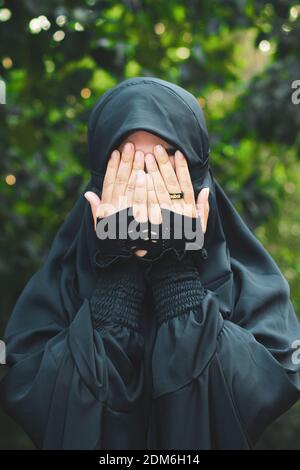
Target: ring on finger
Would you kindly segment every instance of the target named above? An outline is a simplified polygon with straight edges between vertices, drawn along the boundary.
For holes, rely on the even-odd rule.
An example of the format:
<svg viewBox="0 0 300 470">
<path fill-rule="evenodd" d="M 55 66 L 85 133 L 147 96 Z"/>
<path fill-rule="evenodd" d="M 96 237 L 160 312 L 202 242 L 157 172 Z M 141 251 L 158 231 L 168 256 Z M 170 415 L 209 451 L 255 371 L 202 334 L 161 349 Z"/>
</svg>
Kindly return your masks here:
<svg viewBox="0 0 300 470">
<path fill-rule="evenodd" d="M 184 194 L 181 190 L 181 192 L 169 193 L 170 197 L 170 199 L 182 199 L 184 198 Z"/>
</svg>

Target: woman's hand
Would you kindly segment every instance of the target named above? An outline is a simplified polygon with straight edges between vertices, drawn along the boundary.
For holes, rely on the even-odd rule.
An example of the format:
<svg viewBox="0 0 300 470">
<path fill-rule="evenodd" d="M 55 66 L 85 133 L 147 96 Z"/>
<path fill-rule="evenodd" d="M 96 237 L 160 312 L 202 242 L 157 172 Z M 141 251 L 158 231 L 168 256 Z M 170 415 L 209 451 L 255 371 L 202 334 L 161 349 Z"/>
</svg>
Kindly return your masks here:
<svg viewBox="0 0 300 470">
<path fill-rule="evenodd" d="M 196 201 L 186 158 L 178 149 L 173 156 L 169 157 L 164 147 L 159 145 L 154 147 L 154 155 L 147 153 L 145 157 L 146 167 L 148 172 L 147 176 L 148 198 L 148 213 L 155 212 L 155 219 L 159 218 L 159 224 L 161 221 L 160 207 L 165 208 L 190 217 L 195 217 L 200 216 L 203 233 L 206 233 L 209 210 L 209 205 L 208 200 L 209 192 L 209 188 L 203 188 L 199 194 Z M 185 197 L 181 199 L 171 199 L 169 193 L 182 191 Z"/>
<path fill-rule="evenodd" d="M 149 221 L 154 224 L 161 223 L 161 207 L 192 217 L 200 216 L 203 234 L 206 230 L 209 211 L 208 197 L 210 189 L 204 188 L 199 194 L 196 202 L 186 159 L 179 150 L 173 156 L 169 156 L 163 147 L 160 153 L 158 146 L 154 146 L 154 156 L 150 152 L 146 156 L 147 175 L 143 170 L 145 162 L 144 153 L 138 149 L 135 153 L 134 145 L 129 142 L 124 147 L 121 158 L 119 150 L 114 150 L 108 162 L 103 184 L 102 198 L 90 190 L 84 194 L 90 204 L 94 221 L 94 228 L 96 229 L 97 216 L 103 218 L 132 205 L 134 218 L 140 222 Z M 170 198 L 169 192 L 179 192 L 184 191 L 184 198 L 175 200 Z M 138 249 L 135 253 L 139 256 L 144 256 L 148 251 Z"/>
<path fill-rule="evenodd" d="M 87 191 L 84 195 L 90 204 L 94 222 L 94 229 L 96 230 L 97 217 L 103 218 L 128 207 L 133 207 L 133 216 L 139 222 L 147 221 L 147 188 L 144 167 L 144 153 L 138 149 L 135 153 L 134 145 L 130 142 L 127 142 L 123 150 L 121 158 L 119 150 L 114 150 L 111 155 L 108 162 L 104 178 L 101 198 L 95 193 L 91 191 Z M 148 252 L 145 250 L 136 250 L 135 254 L 139 256 L 143 256 Z"/>
<path fill-rule="evenodd" d="M 93 216 L 95 230 L 96 228 L 97 217 L 103 218 L 128 207 L 132 206 L 134 201 L 134 193 L 136 190 L 136 199 L 139 199 L 139 184 L 136 189 L 135 182 L 138 170 L 144 170 L 144 153 L 139 150 L 134 152 L 134 146 L 131 142 L 127 142 L 123 150 L 121 157 L 119 150 L 114 150 L 109 158 L 104 178 L 101 198 L 95 193 L 91 191 L 87 191 L 84 195 L 90 204 Z"/>
</svg>

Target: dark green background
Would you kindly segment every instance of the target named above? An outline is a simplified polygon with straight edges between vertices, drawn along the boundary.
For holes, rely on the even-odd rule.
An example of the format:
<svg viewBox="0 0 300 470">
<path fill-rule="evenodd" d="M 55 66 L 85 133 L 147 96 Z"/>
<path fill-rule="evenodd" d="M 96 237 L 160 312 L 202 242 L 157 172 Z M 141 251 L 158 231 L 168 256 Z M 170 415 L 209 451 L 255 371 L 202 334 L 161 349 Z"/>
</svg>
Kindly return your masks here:
<svg viewBox="0 0 300 470">
<path fill-rule="evenodd" d="M 72 207 L 88 179 L 86 130 L 88 116 L 95 100 L 107 89 L 125 78 L 139 75 L 160 77 L 185 87 L 197 96 L 207 118 L 212 149 L 211 162 L 215 175 L 241 214 L 277 262 L 290 284 L 292 300 L 298 314 L 300 310 L 300 219 L 299 215 L 300 195 L 300 106 L 292 103 L 292 82 L 300 78 L 299 46 L 300 42 L 300 6 L 296 2 L 284 0 L 270 2 L 242 0 L 191 0 L 187 2 L 172 0 L 166 2 L 131 0 L 121 2 L 89 0 L 84 1 L 32 0 L 0 1 L 0 19 L 4 8 L 10 9 L 11 18 L 0 22 L 0 77 L 7 84 L 7 105 L 0 105 L 1 230 L 0 339 L 7 319 L 18 296 L 31 275 L 40 267 L 49 249 L 54 234 Z M 257 448 L 300 448 L 300 408 L 298 404 L 270 426 L 258 444 Z M 1 412 L 0 417 L 0 449 L 33 447 L 20 428 Z M 39 32 L 33 32 L 34 24 L 31 20 L 45 15 L 50 24 Z M 63 15 L 67 19 L 62 26 L 55 21 Z M 81 90 L 90 89 L 90 97 L 83 98 Z M 8 175 L 15 175 L 16 183 L 10 186 Z M 57 40 L 57 30 L 66 34 L 62 40 Z"/>
</svg>

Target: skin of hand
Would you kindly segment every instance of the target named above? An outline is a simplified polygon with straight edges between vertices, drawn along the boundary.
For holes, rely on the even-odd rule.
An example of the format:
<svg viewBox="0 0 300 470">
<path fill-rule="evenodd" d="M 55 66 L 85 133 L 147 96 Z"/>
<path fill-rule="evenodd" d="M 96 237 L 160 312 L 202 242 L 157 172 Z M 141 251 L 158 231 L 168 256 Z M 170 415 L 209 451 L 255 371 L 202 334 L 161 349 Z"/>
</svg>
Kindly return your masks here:
<svg viewBox="0 0 300 470">
<path fill-rule="evenodd" d="M 93 216 L 95 230 L 97 217 L 105 217 L 126 207 L 133 206 L 133 215 L 137 221 L 141 222 L 149 220 L 153 223 L 161 223 L 161 207 L 192 217 L 200 216 L 203 232 L 206 231 L 209 212 L 208 198 L 209 194 L 209 188 L 203 188 L 199 194 L 196 202 L 186 158 L 178 149 L 173 156 L 169 156 L 163 145 L 155 145 L 152 153 L 148 152 L 144 158 L 144 151 L 135 150 L 135 143 L 126 141 L 122 151 L 114 150 L 110 156 L 104 178 L 101 198 L 93 192 L 89 191 L 84 194 L 90 205 Z M 184 199 L 170 199 L 169 192 L 179 192 L 184 191 Z M 138 250 L 134 253 L 139 256 L 143 256 L 148 252 L 144 250 Z M 143 170 L 146 164 L 147 173 Z"/>
</svg>

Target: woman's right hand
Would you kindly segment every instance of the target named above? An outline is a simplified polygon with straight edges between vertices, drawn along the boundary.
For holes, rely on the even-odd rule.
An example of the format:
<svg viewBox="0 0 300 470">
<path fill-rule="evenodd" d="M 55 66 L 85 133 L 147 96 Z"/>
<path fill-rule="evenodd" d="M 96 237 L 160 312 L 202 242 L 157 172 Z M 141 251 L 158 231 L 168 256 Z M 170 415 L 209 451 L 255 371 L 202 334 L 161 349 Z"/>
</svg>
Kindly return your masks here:
<svg viewBox="0 0 300 470">
<path fill-rule="evenodd" d="M 94 228 L 96 228 L 97 217 L 103 218 L 108 216 L 127 207 L 132 206 L 135 187 L 135 182 L 138 170 L 144 170 L 144 153 L 139 150 L 135 152 L 133 143 L 128 142 L 125 146 L 121 156 L 119 150 L 115 149 L 112 153 L 108 161 L 103 183 L 102 193 L 101 197 L 92 191 L 87 191 L 84 195 L 90 204 L 94 221 Z"/>
<path fill-rule="evenodd" d="M 90 204 L 94 222 L 94 228 L 96 231 L 97 217 L 101 218 L 106 217 L 114 213 L 131 206 L 133 207 L 133 216 L 139 222 L 144 222 L 148 220 L 147 209 L 147 194 L 146 175 L 144 171 L 144 153 L 140 150 L 135 151 L 134 143 L 127 142 L 120 156 L 120 150 L 115 149 L 109 158 L 104 179 L 101 197 L 97 194 L 91 191 L 87 191 L 84 195 Z M 144 250 L 138 250 L 134 253 L 140 256 L 144 256 L 148 252 Z"/>
</svg>

